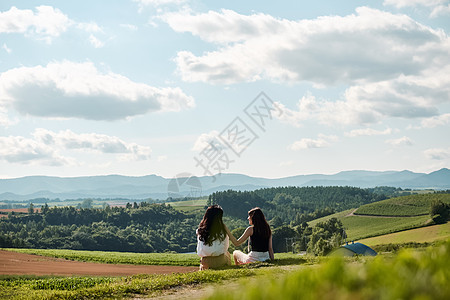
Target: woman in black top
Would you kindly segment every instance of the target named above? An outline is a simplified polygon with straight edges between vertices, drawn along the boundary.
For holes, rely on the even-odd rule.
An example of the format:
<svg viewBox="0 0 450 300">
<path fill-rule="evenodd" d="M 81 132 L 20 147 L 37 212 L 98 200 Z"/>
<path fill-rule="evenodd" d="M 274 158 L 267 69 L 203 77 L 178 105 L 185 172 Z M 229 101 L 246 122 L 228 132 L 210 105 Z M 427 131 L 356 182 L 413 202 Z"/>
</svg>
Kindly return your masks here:
<svg viewBox="0 0 450 300">
<path fill-rule="evenodd" d="M 248 213 L 249 226 L 238 240 L 234 237 L 226 226 L 224 226 L 230 239 L 235 246 L 239 246 L 249 238 L 249 252 L 247 255 L 241 251 L 237 250 L 233 252 L 234 261 L 236 265 L 249 263 L 259 261 L 274 260 L 274 255 L 272 245 L 272 236 L 270 227 L 266 220 L 264 215 L 260 208 L 258 207 L 251 209 Z"/>
</svg>

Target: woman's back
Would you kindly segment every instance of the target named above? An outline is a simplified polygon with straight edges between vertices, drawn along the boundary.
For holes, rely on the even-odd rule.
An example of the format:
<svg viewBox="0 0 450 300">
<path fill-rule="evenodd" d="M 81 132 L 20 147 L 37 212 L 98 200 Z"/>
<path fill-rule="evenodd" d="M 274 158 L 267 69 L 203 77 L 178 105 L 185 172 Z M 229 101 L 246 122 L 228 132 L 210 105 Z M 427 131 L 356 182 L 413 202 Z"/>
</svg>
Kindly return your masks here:
<svg viewBox="0 0 450 300">
<path fill-rule="evenodd" d="M 250 237 L 250 243 L 251 249 L 252 251 L 263 252 L 269 251 L 269 238 L 262 235 L 260 233 L 255 230 L 253 230 L 253 234 Z"/>
</svg>

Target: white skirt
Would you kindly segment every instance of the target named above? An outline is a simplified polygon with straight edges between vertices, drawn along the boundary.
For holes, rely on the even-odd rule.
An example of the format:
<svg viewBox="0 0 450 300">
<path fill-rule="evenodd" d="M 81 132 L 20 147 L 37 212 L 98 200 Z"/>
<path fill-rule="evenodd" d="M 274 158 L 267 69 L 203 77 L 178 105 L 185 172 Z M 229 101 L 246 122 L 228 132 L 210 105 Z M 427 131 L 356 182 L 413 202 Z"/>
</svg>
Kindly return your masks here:
<svg viewBox="0 0 450 300">
<path fill-rule="evenodd" d="M 270 259 L 269 252 L 263 252 L 251 251 L 247 254 L 243 253 L 242 251 L 236 250 L 233 253 L 233 257 L 234 257 L 237 264 L 245 264 L 259 261 L 263 262 L 268 260 Z"/>
</svg>

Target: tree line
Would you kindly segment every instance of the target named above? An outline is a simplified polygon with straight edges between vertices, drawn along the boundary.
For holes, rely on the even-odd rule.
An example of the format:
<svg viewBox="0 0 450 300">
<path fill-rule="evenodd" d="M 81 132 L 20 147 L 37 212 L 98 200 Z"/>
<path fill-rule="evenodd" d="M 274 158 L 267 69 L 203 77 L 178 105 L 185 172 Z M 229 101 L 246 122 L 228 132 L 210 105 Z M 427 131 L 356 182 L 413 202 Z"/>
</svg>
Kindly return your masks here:
<svg viewBox="0 0 450 300">
<path fill-rule="evenodd" d="M 42 205 L 39 213 L 30 205 L 28 215 L 11 215 L 7 218 L 0 220 L 0 247 L 54 248 L 59 249 L 98 250 L 142 252 L 194 252 L 196 245 L 195 230 L 203 216 L 204 210 L 189 212 L 178 211 L 169 205 L 143 202 L 135 203 L 122 207 L 113 207 L 105 206 L 101 208 L 65 207 L 50 207 L 46 204 Z M 332 246 L 341 242 L 345 235 L 340 221 L 333 219 L 320 223 L 313 228 L 307 225 L 308 221 L 350 208 L 385 199 L 386 196 L 363 189 L 351 187 L 279 187 L 266 188 L 250 192 L 244 192 L 230 190 L 211 194 L 206 205 L 217 204 L 223 206 L 225 222 L 235 236 L 239 236 L 248 224 L 246 220 L 248 210 L 257 206 L 262 208 L 273 230 L 273 246 L 275 252 L 307 250 L 312 253 L 320 254 L 327 252 Z M 296 241 L 294 245 L 288 241 Z"/>
</svg>

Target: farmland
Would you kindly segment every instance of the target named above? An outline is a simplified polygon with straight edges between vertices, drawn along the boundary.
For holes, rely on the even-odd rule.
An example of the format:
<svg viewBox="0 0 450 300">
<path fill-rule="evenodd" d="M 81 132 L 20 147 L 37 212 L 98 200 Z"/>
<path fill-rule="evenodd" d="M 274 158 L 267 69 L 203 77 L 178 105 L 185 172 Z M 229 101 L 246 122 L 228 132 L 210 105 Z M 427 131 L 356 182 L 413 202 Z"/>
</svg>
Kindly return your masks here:
<svg viewBox="0 0 450 300">
<path fill-rule="evenodd" d="M 398 197 L 385 200 L 374 203 L 364 205 L 358 208 L 354 213 L 356 215 L 364 215 L 387 216 L 406 216 L 404 217 L 412 216 L 427 215 L 429 212 L 431 201 L 441 201 L 444 203 L 450 203 L 450 194 L 423 194 L 421 195 L 414 195 Z"/>
<path fill-rule="evenodd" d="M 402 231 L 426 226 L 430 224 L 430 217 L 429 215 L 430 205 L 433 200 L 439 200 L 445 203 L 450 203 L 450 194 L 431 194 L 427 194 L 403 196 L 380 201 L 364 205 L 356 209 L 351 209 L 311 221 L 308 225 L 313 226 L 320 222 L 336 217 L 342 222 L 347 234 L 348 240 L 358 240 Z"/>
<path fill-rule="evenodd" d="M 199 257 L 195 254 L 182 254 L 160 253 L 141 253 L 121 252 L 89 251 L 56 249 L 6 249 L 6 250 L 30 254 L 40 255 L 44 256 L 89 262 L 95 262 L 111 264 L 122 264 L 145 265 L 165 265 L 188 266 L 199 266 Z"/>
<path fill-rule="evenodd" d="M 450 222 L 444 224 L 429 226 L 413 229 L 403 231 L 374 237 L 360 240 L 358 241 L 370 246 L 376 245 L 389 244 L 398 244 L 414 242 L 417 243 L 430 243 L 441 240 L 445 240 L 450 239 Z"/>
</svg>

